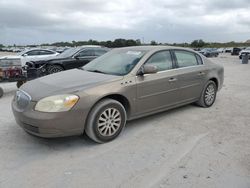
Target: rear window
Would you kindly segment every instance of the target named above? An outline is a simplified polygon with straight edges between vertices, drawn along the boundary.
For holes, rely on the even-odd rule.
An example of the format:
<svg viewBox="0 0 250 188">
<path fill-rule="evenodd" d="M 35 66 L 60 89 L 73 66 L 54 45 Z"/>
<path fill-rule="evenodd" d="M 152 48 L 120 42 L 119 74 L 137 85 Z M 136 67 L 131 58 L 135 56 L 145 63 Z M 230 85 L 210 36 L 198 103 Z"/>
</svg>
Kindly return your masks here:
<svg viewBox="0 0 250 188">
<path fill-rule="evenodd" d="M 199 65 L 202 65 L 203 63 L 202 58 L 198 55 L 196 54 L 197 61 Z"/>
<path fill-rule="evenodd" d="M 100 56 L 106 53 L 108 51 L 104 50 L 98 50 L 100 49 L 94 51 L 95 55 L 96 56 Z"/>
<path fill-rule="evenodd" d="M 40 55 L 50 55 L 54 54 L 54 52 L 45 50 L 41 50 L 43 51 L 40 51 Z"/>
<path fill-rule="evenodd" d="M 175 54 L 177 61 L 179 69 L 180 68 L 185 67 L 194 66 L 198 65 L 197 59 L 194 53 L 186 51 L 178 50 L 177 51 L 176 49 Z"/>
</svg>

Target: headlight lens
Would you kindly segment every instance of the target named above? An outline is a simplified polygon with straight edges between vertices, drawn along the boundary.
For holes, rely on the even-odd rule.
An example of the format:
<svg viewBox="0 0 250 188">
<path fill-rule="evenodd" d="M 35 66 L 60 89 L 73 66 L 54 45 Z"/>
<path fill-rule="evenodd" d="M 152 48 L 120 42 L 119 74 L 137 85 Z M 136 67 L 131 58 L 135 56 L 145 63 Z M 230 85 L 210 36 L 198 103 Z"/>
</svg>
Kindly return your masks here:
<svg viewBox="0 0 250 188">
<path fill-rule="evenodd" d="M 79 99 L 79 97 L 75 95 L 54 95 L 56 96 L 52 96 L 44 98 L 39 101 L 38 102 L 35 107 L 36 112 L 37 111 L 44 112 L 61 112 L 68 111 L 76 104 Z"/>
</svg>

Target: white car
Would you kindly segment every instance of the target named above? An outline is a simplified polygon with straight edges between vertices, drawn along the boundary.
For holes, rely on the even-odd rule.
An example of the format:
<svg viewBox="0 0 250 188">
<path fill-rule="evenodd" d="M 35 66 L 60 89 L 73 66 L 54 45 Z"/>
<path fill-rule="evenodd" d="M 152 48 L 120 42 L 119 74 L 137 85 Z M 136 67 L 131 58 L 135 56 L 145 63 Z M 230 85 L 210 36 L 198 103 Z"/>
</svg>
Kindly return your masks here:
<svg viewBox="0 0 250 188">
<path fill-rule="evenodd" d="M 30 49 L 21 52 L 15 55 L 3 56 L 5 57 L 0 57 L 0 67 L 5 66 L 18 66 L 16 63 L 17 62 L 21 62 L 19 66 L 23 66 L 21 67 L 25 66 L 26 62 L 33 61 L 41 60 L 45 60 L 52 57 L 57 56 L 59 53 L 56 52 L 51 50 L 43 49 Z"/>
<path fill-rule="evenodd" d="M 224 53 L 225 52 L 225 48 L 218 48 L 217 51 L 219 53 Z"/>
<path fill-rule="evenodd" d="M 239 55 L 239 59 L 242 59 L 243 54 L 247 54 L 250 55 L 250 47 L 248 47 L 245 49 L 240 51 Z"/>
</svg>

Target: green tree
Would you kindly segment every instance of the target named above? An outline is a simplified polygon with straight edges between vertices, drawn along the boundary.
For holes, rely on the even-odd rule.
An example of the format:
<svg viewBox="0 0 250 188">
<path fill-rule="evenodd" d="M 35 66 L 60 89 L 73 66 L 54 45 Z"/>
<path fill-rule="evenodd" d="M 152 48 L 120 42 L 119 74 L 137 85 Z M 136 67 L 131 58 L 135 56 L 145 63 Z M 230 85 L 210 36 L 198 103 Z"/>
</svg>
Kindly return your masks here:
<svg viewBox="0 0 250 188">
<path fill-rule="evenodd" d="M 202 39 L 198 39 L 200 40 L 195 40 L 191 43 L 191 47 L 198 48 L 204 47 L 206 44 Z"/>
<path fill-rule="evenodd" d="M 157 45 L 157 42 L 153 40 L 152 40 L 150 44 L 151 45 Z"/>
</svg>

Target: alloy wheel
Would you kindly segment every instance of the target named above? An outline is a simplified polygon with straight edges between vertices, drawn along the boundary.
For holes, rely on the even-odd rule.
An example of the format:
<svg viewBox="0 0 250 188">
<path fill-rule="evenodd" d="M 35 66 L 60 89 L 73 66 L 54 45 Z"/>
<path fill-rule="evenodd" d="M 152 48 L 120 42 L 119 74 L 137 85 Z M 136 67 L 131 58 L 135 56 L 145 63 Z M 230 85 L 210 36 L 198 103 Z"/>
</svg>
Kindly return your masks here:
<svg viewBox="0 0 250 188">
<path fill-rule="evenodd" d="M 207 105 L 211 105 L 214 101 L 215 99 L 215 95 L 216 91 L 214 90 L 216 90 L 213 84 L 209 84 L 207 88 L 206 87 L 205 96 L 205 101 Z"/>
<path fill-rule="evenodd" d="M 113 108 L 108 108 L 103 111 L 99 117 L 97 124 L 98 131 L 101 135 L 106 137 L 107 136 L 112 136 L 118 131 L 120 127 L 122 122 L 121 119 L 121 115 L 119 111 L 117 109 Z"/>
</svg>

